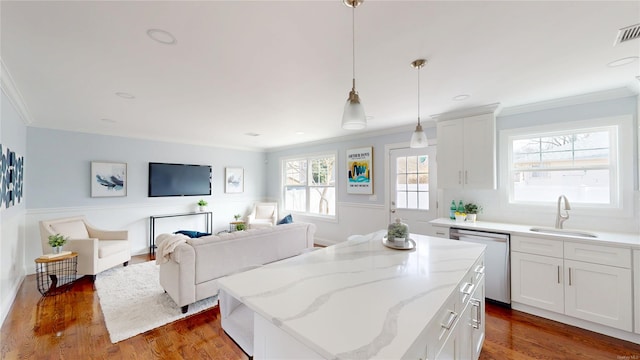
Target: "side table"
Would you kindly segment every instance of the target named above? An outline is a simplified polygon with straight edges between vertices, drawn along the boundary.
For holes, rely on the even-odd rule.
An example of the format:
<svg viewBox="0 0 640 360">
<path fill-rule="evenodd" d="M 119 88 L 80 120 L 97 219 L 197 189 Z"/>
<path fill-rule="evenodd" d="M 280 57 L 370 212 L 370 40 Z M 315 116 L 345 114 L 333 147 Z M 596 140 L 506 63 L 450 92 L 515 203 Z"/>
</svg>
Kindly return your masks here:
<svg viewBox="0 0 640 360">
<path fill-rule="evenodd" d="M 68 291 L 72 282 L 76 280 L 77 274 L 77 252 L 72 252 L 69 254 L 48 258 L 42 257 L 35 259 L 36 267 L 37 284 L 39 292 L 44 296 L 56 295 Z"/>
<path fill-rule="evenodd" d="M 237 229 L 237 225 L 245 225 L 245 222 L 243 221 L 233 221 L 235 222 L 230 222 L 229 232 L 235 232 Z"/>
</svg>

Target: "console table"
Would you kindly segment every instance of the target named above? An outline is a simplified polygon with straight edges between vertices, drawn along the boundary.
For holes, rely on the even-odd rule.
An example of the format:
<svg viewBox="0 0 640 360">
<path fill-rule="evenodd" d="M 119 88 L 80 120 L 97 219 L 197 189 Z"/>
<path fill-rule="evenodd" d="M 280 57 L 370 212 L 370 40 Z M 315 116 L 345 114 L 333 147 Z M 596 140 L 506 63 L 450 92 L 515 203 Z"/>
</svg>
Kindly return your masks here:
<svg viewBox="0 0 640 360">
<path fill-rule="evenodd" d="M 149 251 L 149 255 L 155 255 L 155 251 L 156 247 L 155 242 L 155 223 L 156 219 L 169 218 L 179 217 L 186 216 L 198 216 L 200 215 L 205 217 L 205 225 L 207 232 L 212 233 L 212 212 L 192 212 L 190 213 L 167 214 L 163 215 L 154 215 L 150 216 L 150 228 Z"/>
</svg>

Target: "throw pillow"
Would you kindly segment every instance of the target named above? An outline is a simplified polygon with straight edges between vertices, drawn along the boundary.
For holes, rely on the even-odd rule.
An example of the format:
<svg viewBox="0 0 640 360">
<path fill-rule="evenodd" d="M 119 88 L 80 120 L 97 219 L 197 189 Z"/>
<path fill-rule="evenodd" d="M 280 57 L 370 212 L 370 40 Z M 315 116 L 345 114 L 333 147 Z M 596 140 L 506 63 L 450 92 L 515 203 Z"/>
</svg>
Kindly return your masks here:
<svg viewBox="0 0 640 360">
<path fill-rule="evenodd" d="M 290 214 L 280 220 L 277 224 L 277 225 L 293 223 L 292 215 Z"/>
</svg>

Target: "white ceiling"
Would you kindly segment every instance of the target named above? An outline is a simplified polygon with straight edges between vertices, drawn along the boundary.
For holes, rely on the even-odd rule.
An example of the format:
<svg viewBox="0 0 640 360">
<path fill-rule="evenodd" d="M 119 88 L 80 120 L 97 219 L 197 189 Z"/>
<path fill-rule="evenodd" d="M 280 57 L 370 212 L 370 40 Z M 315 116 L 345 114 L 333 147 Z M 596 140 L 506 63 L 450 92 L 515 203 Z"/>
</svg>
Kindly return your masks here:
<svg viewBox="0 0 640 360">
<path fill-rule="evenodd" d="M 24 102 L 31 126 L 218 146 L 257 149 L 272 149 L 289 145 L 362 133 L 340 129 L 343 107 L 352 83 L 352 11 L 339 0 L 323 1 L 43 1 L 1 1 L 1 58 Z M 429 119 L 430 115 L 494 103 L 509 107 L 621 87 L 638 88 L 639 62 L 611 69 L 607 64 L 621 58 L 640 55 L 640 39 L 613 46 L 619 28 L 640 23 L 640 1 L 496 1 L 366 1 L 355 10 L 356 48 L 356 86 L 370 122 L 365 132 L 407 128 L 407 142 L 417 117 L 417 71 L 409 66 L 414 59 L 426 58 L 429 62 L 421 71 L 421 119 Z M 176 45 L 163 45 L 148 38 L 147 29 L 163 29 L 176 36 Z M 452 101 L 454 95 L 471 94 L 467 101 Z M 116 91 L 132 94 L 136 99 L 124 99 L 115 95 Z M 255 138 L 245 133 L 261 134 Z"/>
</svg>

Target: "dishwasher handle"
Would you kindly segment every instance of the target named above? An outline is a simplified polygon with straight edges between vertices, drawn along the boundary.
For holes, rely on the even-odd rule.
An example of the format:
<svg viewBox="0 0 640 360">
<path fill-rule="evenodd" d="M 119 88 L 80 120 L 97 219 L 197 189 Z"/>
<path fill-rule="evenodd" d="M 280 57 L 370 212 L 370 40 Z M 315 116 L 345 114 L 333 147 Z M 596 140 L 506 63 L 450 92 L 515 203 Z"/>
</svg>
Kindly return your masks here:
<svg viewBox="0 0 640 360">
<path fill-rule="evenodd" d="M 506 237 L 493 236 L 493 234 L 489 233 L 480 233 L 480 232 L 472 234 L 466 233 L 462 233 L 451 231 L 450 234 L 450 238 L 453 239 L 458 240 L 462 237 L 473 239 L 489 241 L 503 242 L 507 242 L 508 238 Z"/>
</svg>

